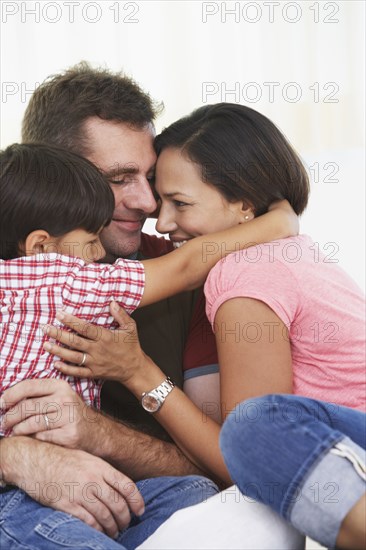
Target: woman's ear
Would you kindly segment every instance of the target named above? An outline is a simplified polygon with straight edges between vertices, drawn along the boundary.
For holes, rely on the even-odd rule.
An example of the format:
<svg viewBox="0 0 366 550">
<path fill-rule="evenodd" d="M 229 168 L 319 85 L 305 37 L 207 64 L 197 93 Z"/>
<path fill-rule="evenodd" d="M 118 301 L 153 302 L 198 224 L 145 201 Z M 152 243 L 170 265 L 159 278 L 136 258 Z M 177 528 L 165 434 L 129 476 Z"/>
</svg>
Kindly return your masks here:
<svg viewBox="0 0 366 550">
<path fill-rule="evenodd" d="M 250 204 L 246 202 L 243 202 L 241 206 L 240 213 L 240 215 L 242 219 L 240 223 L 244 223 L 251 220 L 255 218 L 255 216 L 254 207 Z"/>
<path fill-rule="evenodd" d="M 29 256 L 45 252 L 45 250 L 49 244 L 50 240 L 50 236 L 48 232 L 44 230 L 39 229 L 32 232 L 28 235 L 25 241 L 20 248 L 21 255 Z"/>
</svg>

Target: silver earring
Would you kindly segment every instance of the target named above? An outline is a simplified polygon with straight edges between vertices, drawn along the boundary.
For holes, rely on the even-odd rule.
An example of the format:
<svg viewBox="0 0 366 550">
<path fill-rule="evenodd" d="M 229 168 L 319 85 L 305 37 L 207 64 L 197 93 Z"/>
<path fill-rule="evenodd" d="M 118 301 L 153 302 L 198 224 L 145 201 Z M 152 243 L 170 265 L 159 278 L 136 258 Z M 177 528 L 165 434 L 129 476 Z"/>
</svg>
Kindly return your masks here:
<svg viewBox="0 0 366 550">
<path fill-rule="evenodd" d="M 247 220 L 249 220 L 249 215 L 245 215 L 244 219 Z"/>
</svg>

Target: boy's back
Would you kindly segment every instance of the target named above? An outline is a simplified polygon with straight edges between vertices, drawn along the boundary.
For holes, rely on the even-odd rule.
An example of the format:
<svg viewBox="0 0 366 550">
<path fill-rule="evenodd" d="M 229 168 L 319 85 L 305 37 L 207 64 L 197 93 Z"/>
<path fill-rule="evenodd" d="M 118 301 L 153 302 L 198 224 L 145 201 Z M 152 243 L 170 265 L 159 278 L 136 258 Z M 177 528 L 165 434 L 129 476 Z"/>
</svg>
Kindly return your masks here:
<svg viewBox="0 0 366 550">
<path fill-rule="evenodd" d="M 0 259 L 0 273 L 2 284 L 0 292 L 1 314 L 0 318 L 1 334 L 2 364 L 0 382 L 0 393 L 15 383 L 28 378 L 66 378 L 52 366 L 55 358 L 42 349 L 43 343 L 48 339 L 41 329 L 48 324 L 57 324 L 56 312 L 61 309 L 76 315 L 92 323 L 110 327 L 114 324 L 109 311 L 110 300 L 116 300 L 130 313 L 136 309 L 142 297 L 144 285 L 144 269 L 141 263 L 137 261 L 117 260 L 114 265 L 98 264 L 87 264 L 79 258 L 50 254 L 39 254 L 34 256 L 23 257 L 5 261 Z M 99 406 L 99 397 L 100 385 L 93 380 L 70 378 L 69 382 L 89 405 Z"/>
</svg>

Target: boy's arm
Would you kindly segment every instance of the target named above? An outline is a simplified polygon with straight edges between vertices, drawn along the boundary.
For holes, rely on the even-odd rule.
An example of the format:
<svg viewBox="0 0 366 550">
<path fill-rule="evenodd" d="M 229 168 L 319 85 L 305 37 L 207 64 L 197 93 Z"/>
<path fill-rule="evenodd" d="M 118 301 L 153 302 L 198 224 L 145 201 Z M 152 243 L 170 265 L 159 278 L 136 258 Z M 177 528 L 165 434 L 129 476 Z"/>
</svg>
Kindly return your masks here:
<svg viewBox="0 0 366 550">
<path fill-rule="evenodd" d="M 298 219 L 287 201 L 281 201 L 267 213 L 252 220 L 223 231 L 195 238 L 185 244 L 180 248 L 162 257 L 150 260 L 143 261 L 146 279 L 144 293 L 139 307 L 161 300 L 184 290 L 191 290 L 202 285 L 209 272 L 218 261 L 232 252 L 270 241 L 296 235 L 298 231 Z"/>
</svg>

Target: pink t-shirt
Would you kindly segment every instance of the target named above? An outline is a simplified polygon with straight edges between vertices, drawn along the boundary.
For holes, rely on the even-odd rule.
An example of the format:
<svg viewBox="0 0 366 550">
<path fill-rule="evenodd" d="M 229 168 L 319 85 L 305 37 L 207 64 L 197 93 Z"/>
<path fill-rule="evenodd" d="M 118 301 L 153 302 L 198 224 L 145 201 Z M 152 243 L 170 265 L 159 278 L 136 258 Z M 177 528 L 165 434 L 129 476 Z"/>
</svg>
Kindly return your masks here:
<svg viewBox="0 0 366 550">
<path fill-rule="evenodd" d="M 213 327 L 217 310 L 227 300 L 238 297 L 248 297 L 262 301 L 272 309 L 288 328 L 293 364 L 293 393 L 358 409 L 365 410 L 366 397 L 365 342 L 365 305 L 363 293 L 353 280 L 339 267 L 332 248 L 326 257 L 319 250 L 318 244 L 305 235 L 289 238 L 256 246 L 231 254 L 212 269 L 205 284 L 206 306 L 207 315 Z"/>
</svg>

